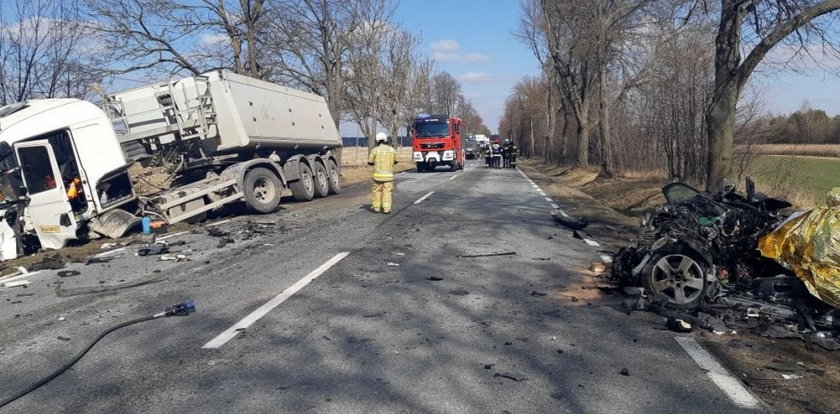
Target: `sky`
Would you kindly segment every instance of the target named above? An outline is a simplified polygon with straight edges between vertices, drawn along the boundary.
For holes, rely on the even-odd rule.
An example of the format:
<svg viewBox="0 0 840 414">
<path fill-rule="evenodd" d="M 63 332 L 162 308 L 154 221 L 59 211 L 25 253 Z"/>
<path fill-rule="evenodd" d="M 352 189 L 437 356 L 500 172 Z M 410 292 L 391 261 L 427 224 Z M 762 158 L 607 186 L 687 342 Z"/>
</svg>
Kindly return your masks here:
<svg viewBox="0 0 840 414">
<path fill-rule="evenodd" d="M 410 30 L 421 35 L 423 52 L 436 60 L 439 69 L 447 71 L 461 82 L 464 95 L 471 101 L 492 132 L 497 132 L 499 120 L 504 110 L 504 102 L 517 80 L 526 75 L 535 76 L 540 73 L 539 65 L 530 50 L 513 36 L 519 22 L 519 0 L 401 0 L 396 11 L 396 20 Z"/>
<path fill-rule="evenodd" d="M 396 19 L 407 28 L 423 36 L 423 53 L 434 58 L 439 68 L 448 72 L 461 81 L 464 94 L 470 99 L 492 132 L 497 132 L 500 118 L 504 110 L 504 102 L 517 80 L 525 76 L 537 76 L 540 71 L 536 59 L 526 45 L 514 37 L 520 16 L 519 0 L 401 0 L 396 11 Z M 781 71 L 762 65 L 751 81 L 760 91 L 765 110 L 775 114 L 787 114 L 798 110 L 806 100 L 811 107 L 825 110 L 830 115 L 840 114 L 840 76 L 840 59 L 827 59 L 823 68 L 807 63 L 799 66 L 798 71 Z"/>
</svg>

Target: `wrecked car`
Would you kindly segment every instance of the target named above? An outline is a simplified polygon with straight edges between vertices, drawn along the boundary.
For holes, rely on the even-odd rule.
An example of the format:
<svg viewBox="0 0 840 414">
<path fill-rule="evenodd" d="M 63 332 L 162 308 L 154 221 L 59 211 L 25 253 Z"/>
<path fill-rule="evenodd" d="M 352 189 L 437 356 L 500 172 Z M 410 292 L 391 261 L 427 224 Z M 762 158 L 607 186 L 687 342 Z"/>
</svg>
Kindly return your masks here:
<svg viewBox="0 0 840 414">
<path fill-rule="evenodd" d="M 754 191 L 754 184 L 749 180 L 746 196 L 730 190 L 713 194 L 699 191 L 683 183 L 671 183 L 662 188 L 667 204 L 659 207 L 645 218 L 634 243 L 615 254 L 612 272 L 614 278 L 627 285 L 642 286 L 652 295 L 666 298 L 669 303 L 685 307 L 694 307 L 704 299 L 716 297 L 722 288 L 759 289 L 762 281 L 759 275 L 774 276 L 787 273 L 785 269 L 775 261 L 762 257 L 756 249 L 759 239 L 783 222 L 785 217 L 780 210 L 792 206 L 788 202 L 768 197 Z M 772 282 L 785 289 L 783 282 Z"/>
</svg>

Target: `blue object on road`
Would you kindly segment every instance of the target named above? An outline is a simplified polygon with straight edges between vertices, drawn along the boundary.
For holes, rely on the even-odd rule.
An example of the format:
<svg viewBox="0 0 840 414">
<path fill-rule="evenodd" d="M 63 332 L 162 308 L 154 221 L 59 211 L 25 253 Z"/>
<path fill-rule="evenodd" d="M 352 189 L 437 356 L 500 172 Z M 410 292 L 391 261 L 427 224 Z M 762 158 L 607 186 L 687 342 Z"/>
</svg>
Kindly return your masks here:
<svg viewBox="0 0 840 414">
<path fill-rule="evenodd" d="M 150 217 L 146 216 L 144 216 L 141 221 L 142 223 L 142 234 L 147 235 L 151 234 L 151 223 L 152 221 Z"/>
</svg>

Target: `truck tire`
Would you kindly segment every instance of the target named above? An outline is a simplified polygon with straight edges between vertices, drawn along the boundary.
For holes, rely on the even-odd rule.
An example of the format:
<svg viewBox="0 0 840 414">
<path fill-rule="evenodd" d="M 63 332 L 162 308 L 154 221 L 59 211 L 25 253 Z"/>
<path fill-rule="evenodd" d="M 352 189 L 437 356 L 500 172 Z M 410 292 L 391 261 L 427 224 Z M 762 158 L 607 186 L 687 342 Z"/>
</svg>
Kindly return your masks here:
<svg viewBox="0 0 840 414">
<path fill-rule="evenodd" d="M 416 164 L 416 169 L 418 173 L 420 173 L 424 172 L 426 168 L 426 164 L 424 163 L 419 162 L 417 163 Z"/>
<path fill-rule="evenodd" d="M 450 165 L 450 167 L 451 171 L 455 172 L 456 171 L 459 169 L 459 166 L 457 162 L 453 161 Z"/>
<path fill-rule="evenodd" d="M 299 180 L 290 184 L 289 187 L 294 197 L 298 201 L 309 201 L 313 199 L 315 191 L 313 179 L 313 174 L 311 168 L 303 162 L 298 162 L 299 174 Z"/>
<path fill-rule="evenodd" d="M 313 179 L 315 190 L 315 195 L 319 198 L 323 198 L 329 196 L 329 178 L 327 170 L 322 163 L 318 162 L 314 162 L 314 167 L 315 165 Z"/>
<path fill-rule="evenodd" d="M 258 213 L 268 213 L 273 211 L 279 203 L 281 196 L 282 188 L 282 184 L 278 177 L 268 169 L 262 167 L 258 167 L 246 172 L 244 180 L 244 200 L 249 210 Z"/>
<path fill-rule="evenodd" d="M 338 167 L 334 160 L 330 160 L 328 163 L 328 173 L 329 181 L 328 179 L 329 189 L 329 194 L 336 194 L 340 192 L 341 188 L 340 179 L 340 175 Z"/>
</svg>

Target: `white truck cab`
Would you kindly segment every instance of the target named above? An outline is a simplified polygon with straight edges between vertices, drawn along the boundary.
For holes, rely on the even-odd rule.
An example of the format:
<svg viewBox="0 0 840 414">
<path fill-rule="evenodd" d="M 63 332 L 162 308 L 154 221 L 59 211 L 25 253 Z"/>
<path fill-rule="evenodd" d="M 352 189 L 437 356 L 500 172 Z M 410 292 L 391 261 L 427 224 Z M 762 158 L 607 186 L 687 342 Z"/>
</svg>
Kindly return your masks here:
<svg viewBox="0 0 840 414">
<path fill-rule="evenodd" d="M 0 210 L 5 218 L 0 225 L 0 252 L 4 261 L 20 254 L 20 246 L 15 246 L 16 253 L 12 253 L 13 242 L 15 219 L 25 232 L 35 231 L 42 248 L 51 249 L 63 248 L 69 240 L 87 237 L 86 221 L 134 200 L 135 196 L 127 171 L 128 166 L 110 120 L 101 109 L 89 102 L 75 99 L 26 100 L 0 109 L 0 154 L 2 169 Z M 10 211 L 16 211 L 16 217 L 8 216 Z M 25 206 L 13 208 L 14 203 Z"/>
</svg>

